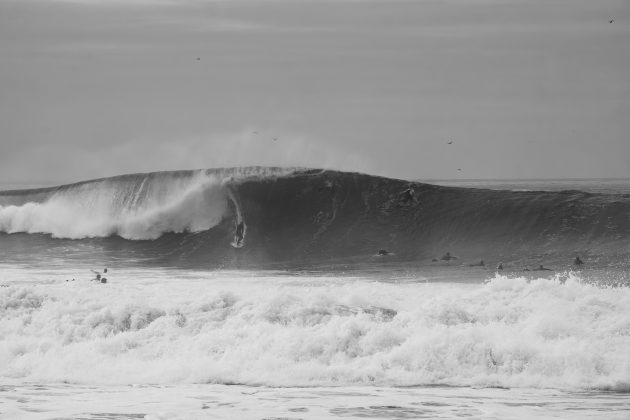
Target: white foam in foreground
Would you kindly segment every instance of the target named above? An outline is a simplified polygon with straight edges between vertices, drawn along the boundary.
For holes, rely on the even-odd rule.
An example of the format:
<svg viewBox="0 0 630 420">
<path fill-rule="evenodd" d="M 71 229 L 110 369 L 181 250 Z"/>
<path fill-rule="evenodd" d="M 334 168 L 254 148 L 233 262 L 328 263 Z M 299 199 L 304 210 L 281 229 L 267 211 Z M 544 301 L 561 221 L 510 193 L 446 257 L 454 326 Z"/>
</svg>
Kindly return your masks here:
<svg viewBox="0 0 630 420">
<path fill-rule="evenodd" d="M 37 274 L 39 282 L 28 282 L 23 271 L 5 271 L 2 280 L 12 286 L 0 288 L 0 377 L 5 381 L 52 383 L 64 381 L 85 384 L 145 384 L 204 383 L 285 386 L 308 386 L 367 385 L 390 386 L 439 384 L 444 385 L 555 388 L 574 390 L 592 389 L 630 391 L 630 290 L 626 288 L 597 288 L 570 276 L 567 281 L 511 279 L 499 276 L 484 285 L 404 283 L 396 284 L 353 279 L 316 278 L 240 273 L 201 273 L 142 271 L 113 272 L 107 286 L 84 281 L 62 282 L 59 273 Z"/>
</svg>

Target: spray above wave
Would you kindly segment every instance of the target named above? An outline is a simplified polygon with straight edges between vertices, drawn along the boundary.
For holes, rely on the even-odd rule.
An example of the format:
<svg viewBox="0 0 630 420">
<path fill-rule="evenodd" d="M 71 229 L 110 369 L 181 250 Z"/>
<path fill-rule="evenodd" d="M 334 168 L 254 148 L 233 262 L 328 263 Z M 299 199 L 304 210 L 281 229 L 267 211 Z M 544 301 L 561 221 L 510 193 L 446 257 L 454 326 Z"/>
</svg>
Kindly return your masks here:
<svg viewBox="0 0 630 420">
<path fill-rule="evenodd" d="M 226 184 L 236 177 L 258 176 L 279 173 L 280 170 L 256 168 L 242 168 L 230 170 L 187 171 L 130 175 L 84 182 L 60 187 L 38 190 L 6 192 L 0 198 L 0 231 L 11 233 L 47 233 L 58 238 L 68 238 L 105 237 L 115 235 L 134 240 L 155 239 L 167 232 L 198 232 L 210 229 L 222 220 L 228 208 L 228 199 L 233 199 Z"/>
<path fill-rule="evenodd" d="M 630 390 L 630 321 L 627 309 L 630 305 L 630 288 L 599 288 L 584 283 L 571 274 L 563 278 L 532 280 L 497 276 L 482 287 L 354 282 L 311 287 L 308 294 L 298 285 L 282 284 L 279 277 L 243 288 L 238 278 L 226 278 L 222 285 L 209 290 L 206 282 L 188 283 L 183 288 L 180 281 L 131 289 L 126 287 L 102 289 L 76 283 L 5 288 L 0 290 L 0 363 L 0 377 L 34 381 L 62 381 L 100 383 L 170 383 L 181 382 L 258 384 L 286 386 L 370 384 L 402 386 L 428 384 L 483 386 Z"/>
</svg>

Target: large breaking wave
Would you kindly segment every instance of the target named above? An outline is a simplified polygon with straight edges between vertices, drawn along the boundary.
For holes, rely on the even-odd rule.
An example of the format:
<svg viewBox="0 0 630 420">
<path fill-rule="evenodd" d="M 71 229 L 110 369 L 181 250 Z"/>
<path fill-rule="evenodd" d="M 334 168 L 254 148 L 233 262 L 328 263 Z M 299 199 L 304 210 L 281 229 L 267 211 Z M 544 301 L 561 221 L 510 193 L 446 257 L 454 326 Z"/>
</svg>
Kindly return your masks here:
<svg viewBox="0 0 630 420">
<path fill-rule="evenodd" d="M 0 227 L 4 232 L 49 233 L 56 237 L 65 238 L 101 237 L 116 234 L 128 239 L 155 239 L 165 232 L 201 231 L 209 229 L 220 221 L 225 211 L 225 195 L 220 183 L 216 180 L 199 175 L 184 179 L 172 179 L 167 182 L 156 183 L 154 179 L 145 178 L 139 183 L 113 183 L 105 181 L 79 185 L 56 192 L 42 203 L 28 202 L 20 206 L 11 205 L 0 208 Z"/>
<path fill-rule="evenodd" d="M 623 260 L 630 252 L 630 196 L 621 194 L 597 194 L 578 191 L 545 192 L 527 191 L 506 191 L 445 187 L 360 174 L 317 170 L 284 170 L 276 168 L 241 168 L 237 169 L 170 172 L 121 176 L 48 189 L 0 192 L 0 232 L 48 233 L 54 238 L 106 238 L 98 244 L 103 249 L 119 247 L 119 243 L 107 240 L 111 235 L 134 240 L 151 238 L 154 248 L 142 248 L 142 252 L 160 252 L 159 258 L 165 262 L 164 255 L 194 263 L 243 266 L 290 262 L 303 264 L 344 259 L 370 259 L 380 248 L 389 251 L 388 260 L 414 260 L 435 257 L 447 250 L 471 260 L 476 258 L 517 259 L 525 256 L 555 254 L 567 260 L 578 254 L 595 256 L 605 263 Z M 183 235 L 174 240 L 172 234 Z"/>
<path fill-rule="evenodd" d="M 30 233 L 47 233 L 57 238 L 79 239 L 89 237 L 105 237 L 116 235 L 133 240 L 156 239 L 166 232 L 198 232 L 210 229 L 222 220 L 227 210 L 229 193 L 226 186 L 228 181 L 236 177 L 277 173 L 281 170 L 255 168 L 238 170 L 188 171 L 131 175 L 96 180 L 49 189 L 5 192 L 0 201 L 0 221 L 0 231 L 11 233 L 21 232 Z"/>
</svg>

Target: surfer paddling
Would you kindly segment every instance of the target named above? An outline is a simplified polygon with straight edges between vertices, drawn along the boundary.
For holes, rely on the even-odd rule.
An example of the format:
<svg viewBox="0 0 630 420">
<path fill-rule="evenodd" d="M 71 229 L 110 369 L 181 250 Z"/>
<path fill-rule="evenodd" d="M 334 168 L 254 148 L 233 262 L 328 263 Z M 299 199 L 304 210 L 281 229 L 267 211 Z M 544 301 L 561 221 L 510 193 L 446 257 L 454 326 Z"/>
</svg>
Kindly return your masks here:
<svg viewBox="0 0 630 420">
<path fill-rule="evenodd" d="M 450 252 L 446 252 L 446 254 L 440 258 L 442 259 L 440 260 L 449 261 L 453 259 L 457 259 L 457 257 L 450 254 Z"/>
</svg>

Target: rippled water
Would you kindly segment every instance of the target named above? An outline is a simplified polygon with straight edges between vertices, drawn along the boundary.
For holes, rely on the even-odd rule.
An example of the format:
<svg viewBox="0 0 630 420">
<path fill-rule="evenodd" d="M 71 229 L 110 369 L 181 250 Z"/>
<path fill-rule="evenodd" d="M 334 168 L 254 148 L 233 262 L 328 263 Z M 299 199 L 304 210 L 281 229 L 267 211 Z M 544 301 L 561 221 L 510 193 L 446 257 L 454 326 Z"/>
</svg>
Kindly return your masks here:
<svg viewBox="0 0 630 420">
<path fill-rule="evenodd" d="M 3 418 L 116 420 L 141 419 L 202 419 L 206 418 L 271 419 L 392 419 L 446 419 L 450 418 L 491 419 L 567 418 L 574 419 L 627 419 L 630 412 L 630 400 L 623 394 L 607 393 L 567 392 L 552 390 L 524 389 L 483 389 L 442 387 L 402 388 L 369 387 L 279 388 L 213 385 L 165 385 L 89 386 L 58 384 L 51 385 L 30 384 L 17 386 L 7 385 L 0 388 L 0 399 Z"/>
</svg>

